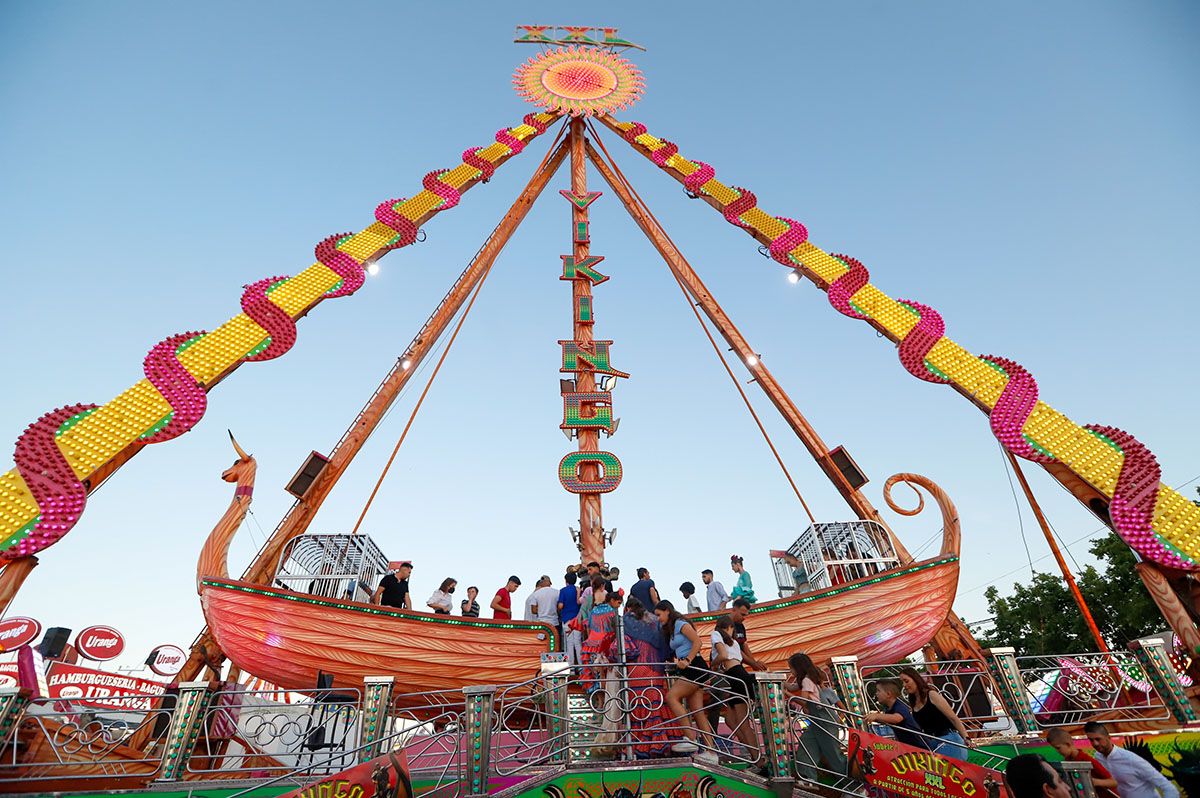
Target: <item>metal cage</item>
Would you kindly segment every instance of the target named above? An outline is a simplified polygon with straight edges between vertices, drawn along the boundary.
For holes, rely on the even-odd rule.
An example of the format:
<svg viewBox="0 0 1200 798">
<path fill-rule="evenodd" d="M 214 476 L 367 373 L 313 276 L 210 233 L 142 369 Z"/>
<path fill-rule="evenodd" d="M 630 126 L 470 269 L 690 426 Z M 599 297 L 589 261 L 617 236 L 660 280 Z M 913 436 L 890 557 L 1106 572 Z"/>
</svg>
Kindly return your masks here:
<svg viewBox="0 0 1200 798">
<path fill-rule="evenodd" d="M 387 572 L 389 562 L 380 549 L 368 535 L 330 534 L 304 534 L 290 541 L 283 550 L 275 577 L 275 584 L 289 590 L 327 598 L 368 601 L 383 574 Z"/>
<path fill-rule="evenodd" d="M 866 520 L 811 524 L 785 552 L 799 564 L 793 565 L 783 556 L 772 556 L 772 562 L 780 597 L 820 589 L 870 576 L 900 565 L 889 532 L 878 522 Z"/>
</svg>

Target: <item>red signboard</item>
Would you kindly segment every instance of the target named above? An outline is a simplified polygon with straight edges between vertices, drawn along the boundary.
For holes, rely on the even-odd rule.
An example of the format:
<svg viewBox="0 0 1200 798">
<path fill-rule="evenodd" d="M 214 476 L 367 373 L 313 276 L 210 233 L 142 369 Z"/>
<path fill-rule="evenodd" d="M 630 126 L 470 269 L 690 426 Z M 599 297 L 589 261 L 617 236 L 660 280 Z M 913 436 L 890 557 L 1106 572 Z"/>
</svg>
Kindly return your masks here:
<svg viewBox="0 0 1200 798">
<path fill-rule="evenodd" d="M 385 754 L 287 793 L 279 798 L 375 798 L 386 794 L 395 798 L 413 798 L 414 794 L 408 770 L 407 760 L 403 751 Z"/>
<path fill-rule="evenodd" d="M 164 694 L 166 687 L 163 683 L 55 662 L 50 665 L 47 680 L 49 698 L 97 708 L 138 710 L 147 711 L 153 709 L 154 697 Z"/>
<path fill-rule="evenodd" d="M 120 632 L 111 627 L 98 625 L 89 627 L 79 632 L 75 640 L 74 647 L 82 656 L 95 661 L 105 661 L 113 659 L 121 654 L 125 645 L 124 639 Z"/>
<path fill-rule="evenodd" d="M 10 662 L 0 662 L 0 688 L 10 688 L 18 686 L 18 681 L 19 667 L 16 661 Z"/>
<path fill-rule="evenodd" d="M 42 625 L 35 619 L 23 617 L 14 617 L 0 621 L 0 651 L 11 651 L 33 642 L 42 632 Z"/>
<path fill-rule="evenodd" d="M 178 646 L 170 645 L 161 645 L 153 649 L 146 662 L 147 666 L 156 674 L 167 677 L 177 675 L 183 667 L 187 657 L 186 653 Z"/>
<path fill-rule="evenodd" d="M 854 764 L 868 784 L 902 798 L 994 798 L 1005 794 L 1003 778 L 997 771 L 898 742 L 893 737 L 884 737 L 856 730 L 850 730 L 849 748 Z"/>
</svg>

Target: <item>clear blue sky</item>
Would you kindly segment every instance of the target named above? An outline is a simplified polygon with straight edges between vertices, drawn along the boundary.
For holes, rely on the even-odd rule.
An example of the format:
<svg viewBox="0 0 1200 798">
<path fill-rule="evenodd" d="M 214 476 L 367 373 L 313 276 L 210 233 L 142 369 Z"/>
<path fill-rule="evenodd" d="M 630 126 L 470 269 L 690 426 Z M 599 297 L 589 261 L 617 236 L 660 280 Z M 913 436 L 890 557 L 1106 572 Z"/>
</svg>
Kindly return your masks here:
<svg viewBox="0 0 1200 798">
<path fill-rule="evenodd" d="M 757 195 L 763 208 L 803 220 L 817 245 L 861 258 L 883 290 L 940 308 L 952 337 L 975 352 L 1007 355 L 1032 369 L 1048 402 L 1082 423 L 1105 422 L 1133 431 L 1157 453 L 1171 485 L 1196 478 L 1195 236 L 1200 200 L 1197 148 L 1200 14 L 1190 2 L 638 4 L 527 4 L 216 2 L 193 4 L 9 2 L 0 7 L 0 217 L 7 289 L 0 296 L 6 372 L 0 397 L 0 437 L 10 441 L 43 412 L 70 402 L 105 402 L 140 377 L 143 354 L 169 333 L 216 326 L 236 312 L 243 283 L 306 268 L 321 237 L 366 226 L 378 201 L 415 192 L 425 171 L 447 166 L 528 111 L 510 88 L 511 70 L 533 52 L 510 42 L 516 22 L 606 23 L 650 49 L 633 56 L 647 77 L 647 96 L 622 117 L 639 120 Z M 227 427 L 260 459 L 254 518 L 268 532 L 291 501 L 281 487 L 311 449 L 327 451 L 514 197 L 545 147 L 543 140 L 427 226 L 428 242 L 392 255 L 359 295 L 323 304 L 299 325 L 299 345 L 281 360 L 245 366 L 212 393 L 207 418 L 187 436 L 143 452 L 92 497 L 81 525 L 48 552 L 11 610 L 53 625 L 113 624 L 128 633 L 132 660 L 160 642 L 188 644 L 202 622 L 192 578 L 199 546 L 231 495 L 218 476 L 231 460 Z M 392 558 L 414 558 L 419 602 L 448 574 L 492 592 L 510 572 L 558 575 L 574 553 L 565 529 L 577 518 L 577 501 L 558 486 L 555 465 L 570 447 L 561 435 L 556 340 L 569 336 L 569 291 L 556 277 L 570 234 L 565 201 L 549 192 L 500 259 L 365 525 Z M 625 483 L 605 500 L 606 522 L 621 531 L 610 556 L 627 573 L 647 564 L 671 598 L 680 582 L 742 553 L 763 597 L 773 595 L 766 552 L 794 540 L 807 521 L 661 263 L 611 195 L 593 204 L 592 241 L 614 278 L 596 291 L 597 335 L 614 340 L 614 365 L 634 375 L 616 390 L 621 429 L 609 446 L 625 463 Z M 1000 453 L 982 415 L 949 389 L 916 381 L 901 369 L 893 348 L 756 253 L 754 243 L 612 138 L 609 146 L 735 320 L 831 445 L 844 443 L 871 477 L 871 499 L 891 472 L 914 469 L 941 482 L 958 501 L 964 524 L 960 614 L 984 618 L 983 584 L 1028 576 L 1027 558 Z M 316 531 L 351 527 L 417 396 L 414 388 L 394 410 L 319 516 Z M 779 419 L 764 415 L 817 515 L 831 521 L 850 515 Z M 1093 533 L 1099 524 L 1042 473 L 1030 471 L 1056 528 L 1068 542 Z M 914 549 L 937 529 L 933 516 L 894 525 Z M 244 565 L 264 533 L 251 521 L 234 544 L 233 567 Z M 1047 548 L 1026 512 L 1027 545 L 1036 559 Z"/>
</svg>

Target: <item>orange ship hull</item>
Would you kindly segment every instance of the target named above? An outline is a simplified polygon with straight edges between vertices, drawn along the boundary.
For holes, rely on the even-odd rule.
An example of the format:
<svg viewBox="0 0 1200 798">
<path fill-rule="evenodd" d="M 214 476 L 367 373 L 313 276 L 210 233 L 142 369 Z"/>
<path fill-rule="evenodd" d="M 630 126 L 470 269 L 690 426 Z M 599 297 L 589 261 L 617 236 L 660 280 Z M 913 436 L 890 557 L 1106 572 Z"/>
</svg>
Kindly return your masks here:
<svg viewBox="0 0 1200 798">
<path fill-rule="evenodd" d="M 818 663 L 828 662 L 829 657 L 855 655 L 864 666 L 896 663 L 926 644 L 950 613 L 958 582 L 958 556 L 945 556 L 886 571 L 874 576 L 793 597 L 755 604 L 745 622 L 750 652 L 771 670 L 786 670 L 788 656 L 801 650 Z M 704 640 L 708 639 L 719 613 L 707 613 L 690 616 Z"/>
<path fill-rule="evenodd" d="M 461 688 L 471 684 L 514 683 L 534 677 L 539 671 L 541 654 L 555 649 L 556 632 L 546 625 L 531 622 L 478 620 L 395 610 L 357 602 L 325 599 L 233 580 L 207 578 L 200 583 L 205 616 L 221 648 L 240 669 L 289 690 L 315 687 L 318 671 L 333 675 L 335 687 L 357 687 L 366 676 L 394 676 L 398 693 Z M 746 624 L 754 655 L 772 669 L 785 669 L 788 655 L 803 650 L 819 662 L 836 655 L 856 655 L 866 665 L 896 662 L 928 641 L 950 611 L 957 585 L 958 557 L 948 556 L 886 571 L 872 577 L 799 596 L 755 605 Z M 702 636 L 710 633 L 716 614 L 694 616 Z"/>
<path fill-rule="evenodd" d="M 205 618 L 222 651 L 242 670 L 286 689 L 310 689 L 316 686 L 318 672 L 334 675 L 334 687 L 360 687 L 365 676 L 394 676 L 397 693 L 459 688 L 469 684 L 515 683 L 538 675 L 541 654 L 556 649 L 557 631 L 546 625 L 532 622 L 473 619 L 399 610 L 360 602 L 326 599 L 236 580 L 204 578 L 199 585 Z"/>
</svg>

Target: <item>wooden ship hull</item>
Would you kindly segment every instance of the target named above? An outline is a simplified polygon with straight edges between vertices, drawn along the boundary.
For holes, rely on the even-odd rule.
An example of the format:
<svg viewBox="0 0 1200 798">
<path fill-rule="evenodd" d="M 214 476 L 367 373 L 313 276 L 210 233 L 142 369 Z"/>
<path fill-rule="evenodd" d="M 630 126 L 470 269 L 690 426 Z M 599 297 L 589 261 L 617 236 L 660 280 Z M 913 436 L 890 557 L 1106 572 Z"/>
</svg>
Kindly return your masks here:
<svg viewBox="0 0 1200 798">
<path fill-rule="evenodd" d="M 959 565 L 958 556 L 948 556 L 888 570 L 866 578 L 793 597 L 755 604 L 745 622 L 751 653 L 771 670 L 786 670 L 788 656 L 799 651 L 807 654 L 817 663 L 827 662 L 831 656 L 855 655 L 863 666 L 897 663 L 927 643 L 950 613 L 958 582 Z M 704 640 L 708 638 L 720 613 L 707 613 L 690 616 Z"/>
<path fill-rule="evenodd" d="M 539 674 L 541 653 L 557 650 L 557 633 L 552 627 L 535 622 L 464 618 L 406 611 L 356 601 L 327 599 L 236 580 L 205 578 L 199 583 L 202 606 L 210 629 L 222 651 L 242 670 L 286 689 L 302 690 L 316 687 L 318 672 L 333 675 L 333 687 L 360 687 L 365 676 L 394 676 L 397 694 L 457 688 L 473 684 L 522 682 Z"/>
<path fill-rule="evenodd" d="M 200 584 L 205 617 L 222 650 L 240 668 L 288 690 L 315 687 L 318 671 L 334 676 L 334 685 L 347 688 L 361 685 L 365 676 L 394 676 L 398 693 L 443 689 L 456 690 L 471 684 L 520 682 L 537 675 L 542 653 L 555 650 L 556 632 L 546 625 L 528 622 L 478 620 L 403 611 L 357 602 L 325 599 L 233 580 L 206 578 Z M 818 662 L 836 655 L 857 655 L 865 665 L 896 662 L 928 641 L 950 612 L 958 577 L 958 557 L 948 556 L 885 571 L 871 577 L 798 596 L 755 605 L 746 623 L 752 652 L 771 669 L 784 669 L 789 654 L 804 650 Z M 693 616 L 705 640 L 718 614 Z"/>
</svg>

